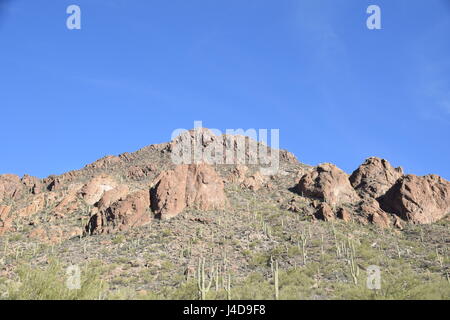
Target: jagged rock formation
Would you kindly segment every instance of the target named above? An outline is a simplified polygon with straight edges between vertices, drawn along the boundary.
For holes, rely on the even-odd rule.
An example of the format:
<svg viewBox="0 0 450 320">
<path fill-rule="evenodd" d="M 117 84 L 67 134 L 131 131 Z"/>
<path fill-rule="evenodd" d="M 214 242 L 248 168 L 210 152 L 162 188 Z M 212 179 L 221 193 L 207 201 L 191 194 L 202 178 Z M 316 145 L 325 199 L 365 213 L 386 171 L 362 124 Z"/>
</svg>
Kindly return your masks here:
<svg viewBox="0 0 450 320">
<path fill-rule="evenodd" d="M 165 171 L 158 177 L 154 187 L 153 186 L 151 194 L 152 210 L 162 218 L 169 218 L 178 214 L 188 207 L 194 207 L 202 210 L 223 209 L 226 205 L 226 199 L 223 180 L 210 165 L 204 164 L 193 164 L 189 165 L 179 165 L 173 170 Z"/>
<path fill-rule="evenodd" d="M 12 223 L 13 218 L 10 214 L 11 208 L 11 206 L 4 205 L 0 205 L 0 235 L 10 230 Z"/>
<path fill-rule="evenodd" d="M 133 227 L 137 227 L 145 225 L 151 222 L 152 217 L 150 211 L 150 194 L 148 190 L 141 190 L 129 194 L 113 203 L 108 207 L 102 207 L 99 212 L 93 215 L 90 219 L 86 228 L 89 234 L 98 233 L 107 233 L 126 230 Z"/>
<path fill-rule="evenodd" d="M 332 206 L 334 206 L 345 203 L 352 203 L 358 200 L 358 196 L 351 185 L 347 174 L 332 164 L 327 163 L 316 166 L 311 172 L 309 172 L 303 175 L 297 186 L 297 192 L 303 195 L 321 200 Z"/>
<path fill-rule="evenodd" d="M 85 202 L 90 205 L 93 205 L 99 201 L 102 197 L 105 192 L 112 190 L 118 185 L 111 177 L 100 175 L 102 176 L 95 177 L 85 185 L 83 187 L 81 190 L 81 194 Z"/>
<path fill-rule="evenodd" d="M 349 179 L 352 185 L 361 196 L 368 196 L 376 199 L 386 193 L 399 178 L 403 175 L 403 171 L 401 167 L 397 168 L 393 168 L 389 162 L 384 159 L 382 159 L 375 157 L 367 158 L 364 163 L 358 167 L 358 169 L 353 172 Z"/>
<path fill-rule="evenodd" d="M 450 212 L 450 182 L 436 175 L 428 175 L 421 177 L 413 175 L 406 175 L 398 180 L 387 192 L 381 199 L 382 208 L 397 215 L 404 220 L 420 224 L 432 223 L 441 219 Z"/>
<path fill-rule="evenodd" d="M 364 224 L 370 223 L 383 227 L 396 227 L 401 229 L 404 223 L 432 223 L 444 218 L 450 211 L 450 182 L 435 175 L 424 176 L 404 175 L 401 168 L 394 168 L 386 160 L 374 157 L 369 158 L 349 176 L 333 164 L 326 163 L 313 167 L 302 164 L 289 152 L 280 149 L 279 155 L 278 171 L 270 173 L 263 170 L 268 163 L 254 163 L 250 161 L 263 155 L 262 160 L 269 160 L 278 151 L 243 136 L 214 136 L 207 128 L 187 131 L 171 142 L 145 147 L 135 152 L 105 157 L 81 169 L 40 179 L 26 175 L 22 178 L 10 174 L 0 175 L 0 235 L 27 227 L 28 236 L 50 243 L 63 241 L 71 237 L 92 234 L 117 232 L 149 224 L 152 220 L 172 218 L 184 212 L 195 211 L 235 210 L 238 206 L 228 195 L 230 190 L 239 190 L 251 197 L 268 199 L 288 214 L 298 214 L 312 219 L 354 221 Z M 174 163 L 173 153 L 183 151 L 181 144 L 187 141 L 189 146 L 185 151 L 192 155 L 200 150 L 201 156 L 192 164 Z M 206 162 L 205 154 L 221 160 L 220 164 Z M 231 160 L 239 158 L 241 162 L 226 164 Z M 239 147 L 243 140 L 246 144 L 243 150 Z"/>
</svg>

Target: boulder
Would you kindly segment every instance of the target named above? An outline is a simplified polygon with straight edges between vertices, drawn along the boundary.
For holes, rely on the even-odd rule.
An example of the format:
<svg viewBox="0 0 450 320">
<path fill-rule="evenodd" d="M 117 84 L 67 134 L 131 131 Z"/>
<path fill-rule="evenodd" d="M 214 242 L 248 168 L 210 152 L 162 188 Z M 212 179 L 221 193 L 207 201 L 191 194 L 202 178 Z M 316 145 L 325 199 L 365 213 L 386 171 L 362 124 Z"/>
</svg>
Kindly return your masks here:
<svg viewBox="0 0 450 320">
<path fill-rule="evenodd" d="M 374 157 L 369 158 L 353 172 L 349 179 L 351 184 L 359 194 L 362 197 L 368 196 L 373 198 L 377 198 L 385 194 L 399 178 L 403 175 L 402 167 L 394 168 L 387 160 Z"/>
<path fill-rule="evenodd" d="M 11 174 L 2 174 L 4 175 L 0 175 L 0 200 L 5 199 L 14 199 L 12 200 L 19 198 L 23 193 L 23 186 L 19 177 L 19 176 Z"/>
<path fill-rule="evenodd" d="M 234 167 L 228 180 L 232 183 L 241 183 L 245 180 L 247 173 L 249 169 L 248 166 L 240 164 L 239 164 Z"/>
<path fill-rule="evenodd" d="M 351 185 L 347 174 L 332 164 L 326 163 L 317 166 L 310 171 L 303 175 L 296 187 L 297 191 L 300 195 L 319 199 L 319 200 L 327 202 L 329 205 L 334 206 L 345 203 L 352 203 L 359 200 L 359 197 Z"/>
<path fill-rule="evenodd" d="M 351 215 L 349 211 L 345 208 L 342 207 L 338 209 L 337 213 L 337 217 L 342 220 L 346 222 L 348 222 L 352 220 Z"/>
<path fill-rule="evenodd" d="M 188 207 L 194 207 L 200 210 L 207 210 L 220 209 L 226 206 L 226 199 L 223 180 L 217 173 L 211 165 L 205 164 L 192 164 L 190 165 L 178 165 L 175 169 L 171 170 L 165 171 L 158 176 L 151 192 L 151 201 L 153 211 L 162 218 L 169 218 L 178 214 Z"/>
<path fill-rule="evenodd" d="M 264 186 L 265 182 L 265 176 L 264 176 L 258 171 L 253 174 L 252 174 L 245 178 L 241 185 L 244 187 L 253 191 L 256 191 L 260 189 Z"/>
<path fill-rule="evenodd" d="M 379 204 L 376 200 L 372 199 L 364 199 L 358 203 L 358 210 L 361 216 L 364 220 L 382 228 L 386 228 L 390 227 L 392 223 L 388 214 L 380 208 Z"/>
<path fill-rule="evenodd" d="M 409 174 L 399 179 L 386 193 L 380 200 L 381 207 L 386 211 L 394 213 L 404 220 L 419 224 L 426 224 L 435 222 L 445 217 L 450 211 L 450 182 L 436 175 L 417 176 Z"/>
<path fill-rule="evenodd" d="M 300 213 L 298 212 L 303 212 L 305 208 L 305 202 L 300 201 L 300 200 L 293 197 L 287 203 L 280 205 L 281 209 L 287 210 L 293 212 Z M 281 200 L 282 199 L 278 200 L 281 201 Z"/>
<path fill-rule="evenodd" d="M 98 212 L 91 217 L 85 230 L 90 233 L 108 233 L 126 230 L 130 228 L 142 226 L 151 222 L 152 217 L 149 210 L 150 208 L 150 195 L 148 190 L 141 190 L 129 194 L 128 196 L 115 202 L 109 207 Z"/>
<path fill-rule="evenodd" d="M 326 202 L 322 202 L 319 206 L 317 211 L 315 215 L 316 218 L 322 220 L 327 221 L 331 221 L 335 219 L 335 216 L 332 209 Z"/>
<path fill-rule="evenodd" d="M 122 198 L 126 197 L 130 191 L 129 192 L 129 187 L 126 185 L 120 185 L 115 188 L 105 192 L 104 193 L 102 197 L 97 203 L 96 205 L 100 210 L 108 208 L 112 204 Z"/>
<path fill-rule="evenodd" d="M 265 184 L 267 177 L 262 175 L 259 171 L 252 173 L 248 174 L 249 170 L 248 166 L 244 165 L 236 165 L 228 179 L 232 183 L 238 183 L 241 187 L 249 189 L 253 191 L 256 191 L 263 187 Z"/>
<path fill-rule="evenodd" d="M 11 206 L 4 205 L 0 205 L 0 235 L 4 234 L 12 228 L 12 224 L 13 220 L 12 216 L 10 214 L 11 210 Z"/>
<path fill-rule="evenodd" d="M 95 177 L 88 182 L 81 190 L 81 195 L 87 204 L 93 205 L 99 201 L 105 192 L 114 189 L 117 185 L 117 184 L 112 177 L 105 175 L 101 175 Z"/>
</svg>

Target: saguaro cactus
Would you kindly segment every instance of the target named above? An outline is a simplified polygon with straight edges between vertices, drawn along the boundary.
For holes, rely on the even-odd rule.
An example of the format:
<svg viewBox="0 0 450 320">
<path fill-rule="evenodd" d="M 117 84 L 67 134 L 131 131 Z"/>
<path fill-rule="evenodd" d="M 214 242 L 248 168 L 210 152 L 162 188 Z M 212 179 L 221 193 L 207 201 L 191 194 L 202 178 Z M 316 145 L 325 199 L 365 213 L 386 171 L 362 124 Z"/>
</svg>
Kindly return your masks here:
<svg viewBox="0 0 450 320">
<path fill-rule="evenodd" d="M 279 298 L 279 275 L 278 262 L 276 259 L 275 262 L 273 269 L 272 267 L 274 285 L 275 295 L 275 299 L 278 300 Z"/>
<path fill-rule="evenodd" d="M 206 299 L 206 295 L 209 291 L 212 283 L 214 271 L 214 267 L 212 268 L 208 284 L 206 284 L 207 280 L 206 281 L 205 266 L 205 258 L 200 258 L 197 273 L 197 280 L 198 284 L 199 296 L 200 300 L 204 300 Z"/>
<path fill-rule="evenodd" d="M 228 280 L 225 287 L 225 291 L 227 292 L 227 300 L 231 300 L 231 276 L 232 275 L 228 274 Z"/>
<path fill-rule="evenodd" d="M 358 284 L 359 268 L 359 267 L 355 260 L 356 252 L 354 244 L 351 240 L 348 240 L 348 255 L 347 257 L 351 275 L 354 283 L 356 285 Z"/>
<path fill-rule="evenodd" d="M 306 265 L 307 254 L 307 250 L 306 248 L 308 240 L 308 235 L 306 231 L 307 230 L 303 230 L 300 235 L 300 241 L 298 244 L 299 250 L 300 248 L 302 252 L 303 264 L 304 265 Z M 300 245 L 301 243 L 301 247 Z"/>
</svg>

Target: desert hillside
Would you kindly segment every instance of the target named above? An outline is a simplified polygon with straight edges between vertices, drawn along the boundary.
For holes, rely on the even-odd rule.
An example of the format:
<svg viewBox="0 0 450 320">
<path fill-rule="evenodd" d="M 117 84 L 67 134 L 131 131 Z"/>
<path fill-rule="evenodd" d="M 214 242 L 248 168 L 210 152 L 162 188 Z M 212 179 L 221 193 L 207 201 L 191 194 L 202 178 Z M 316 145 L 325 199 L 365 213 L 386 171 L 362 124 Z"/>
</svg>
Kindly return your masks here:
<svg viewBox="0 0 450 320">
<path fill-rule="evenodd" d="M 135 152 L 105 157 L 80 169 L 42 179 L 26 175 L 22 177 L 11 174 L 0 175 L 0 294 L 3 299 L 52 299 L 56 298 L 83 299 L 355 299 L 361 298 L 402 299 L 450 299 L 449 217 L 450 209 L 450 182 L 436 175 L 417 176 L 393 167 L 387 160 L 374 157 L 368 158 L 350 175 L 329 162 L 313 166 L 300 163 L 294 155 L 284 150 L 275 150 L 255 142 L 259 150 L 266 148 L 269 156 L 279 151 L 279 169 L 273 174 L 264 173 L 264 164 L 250 164 L 251 152 L 247 147 L 244 151 L 244 163 L 227 164 L 228 154 L 214 153 L 225 160 L 221 164 L 199 161 L 188 164 L 175 164 L 172 157 L 181 140 L 175 139 L 167 143 L 147 146 Z M 207 130 L 191 130 L 183 136 L 203 150 L 222 145 L 237 153 L 237 135 L 219 139 Z M 366 287 L 367 269 L 375 264 L 381 272 L 381 290 L 371 290 Z M 65 280 L 66 271 L 72 265 L 81 269 L 81 288 L 68 289 Z"/>
</svg>

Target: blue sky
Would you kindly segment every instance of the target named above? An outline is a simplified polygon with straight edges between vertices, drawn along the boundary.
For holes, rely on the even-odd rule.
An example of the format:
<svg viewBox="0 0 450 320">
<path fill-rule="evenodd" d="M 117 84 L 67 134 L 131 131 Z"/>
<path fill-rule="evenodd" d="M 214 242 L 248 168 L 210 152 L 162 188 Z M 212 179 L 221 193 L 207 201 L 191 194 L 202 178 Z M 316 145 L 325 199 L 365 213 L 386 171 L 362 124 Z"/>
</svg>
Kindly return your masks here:
<svg viewBox="0 0 450 320">
<path fill-rule="evenodd" d="M 395 166 L 402 165 L 406 172 L 420 175 L 436 173 L 450 180 L 450 0 L 266 0 L 169 0 L 159 1 L 137 0 L 0 0 L 0 173 L 32 174 L 41 177 L 79 168 L 105 155 L 134 151 L 146 145 L 168 141 L 174 128 L 192 128 L 194 120 L 202 120 L 204 126 L 221 129 L 279 128 L 281 147 L 292 151 L 300 161 L 310 164 L 332 162 L 350 173 L 368 156 L 385 157 Z M 80 5 L 82 13 L 82 30 L 66 29 L 66 7 L 72 4 Z M 371 3 L 381 7 L 382 30 L 368 30 L 366 9 Z"/>
</svg>

